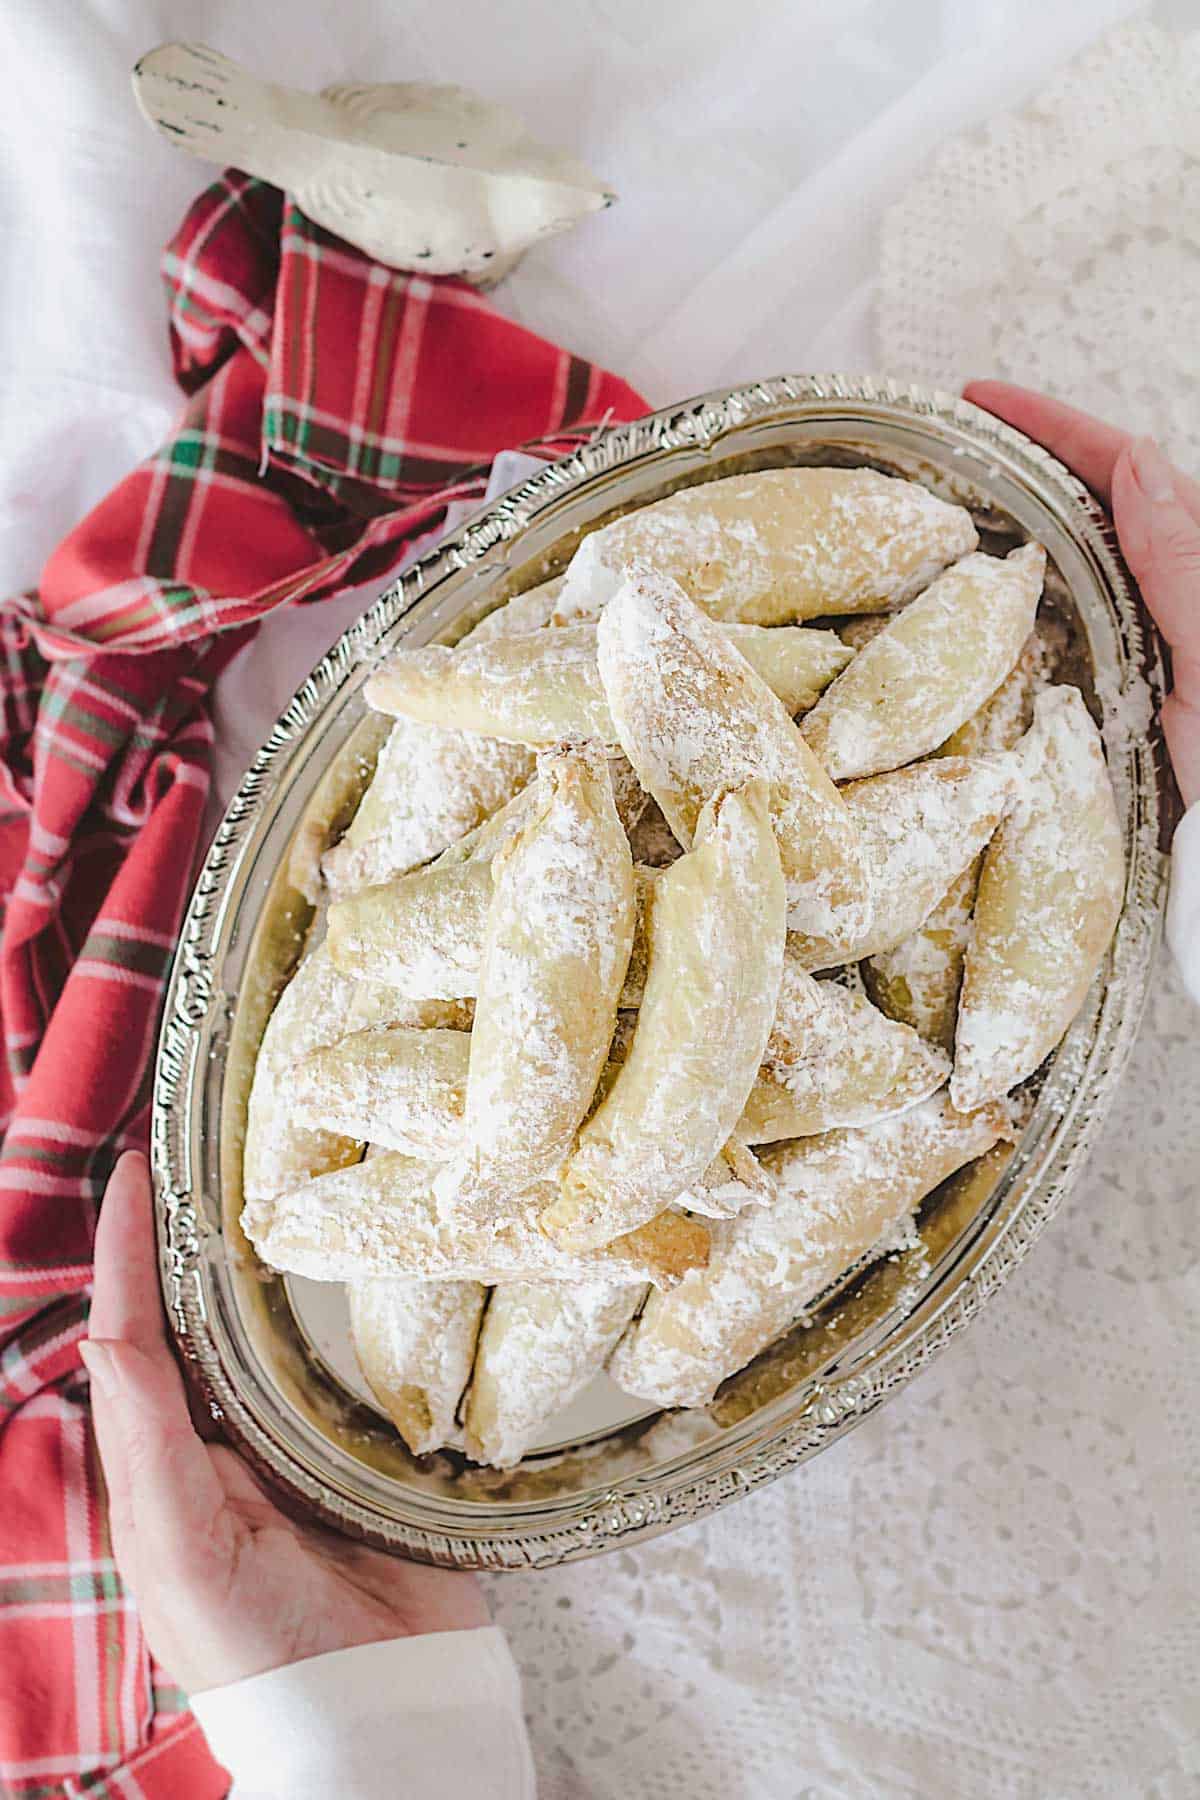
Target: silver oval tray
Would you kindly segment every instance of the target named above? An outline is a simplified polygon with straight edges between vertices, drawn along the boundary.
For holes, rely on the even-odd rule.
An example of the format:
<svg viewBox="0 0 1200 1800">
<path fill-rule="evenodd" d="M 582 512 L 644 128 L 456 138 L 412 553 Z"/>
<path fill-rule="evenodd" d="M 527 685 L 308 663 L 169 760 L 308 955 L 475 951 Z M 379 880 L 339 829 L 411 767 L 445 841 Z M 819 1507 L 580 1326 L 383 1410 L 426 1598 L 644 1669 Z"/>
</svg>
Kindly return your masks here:
<svg viewBox="0 0 1200 1800">
<path fill-rule="evenodd" d="M 1083 486 L 1040 447 L 959 399 L 868 378 L 786 376 L 702 397 L 606 432 L 503 496 L 409 570 L 331 650 L 282 714 L 227 811 L 194 887 L 169 985 L 156 1065 L 151 1131 L 164 1294 L 185 1365 L 225 1430 L 289 1504 L 374 1543 L 432 1562 L 469 1567 L 530 1567 L 579 1558 L 686 1523 L 773 1478 L 835 1441 L 922 1367 L 1001 1285 L 1051 1218 L 1081 1167 L 1135 1036 L 1160 923 L 1174 795 L 1152 713 L 1163 694 L 1163 663 L 1102 511 Z M 362 686 L 378 657 L 400 642 L 453 641 L 497 603 L 562 567 L 585 528 L 673 489 L 737 471 L 800 462 L 866 463 L 915 478 L 972 508 L 988 549 L 1036 536 L 1052 559 L 1047 599 L 1069 625 L 1077 678 L 1102 722 L 1127 845 L 1127 896 L 1113 946 L 1085 1007 L 1047 1069 L 1029 1085 L 1030 1117 L 1017 1149 L 995 1152 L 942 1187 L 921 1210 L 914 1247 L 851 1273 L 797 1327 L 696 1412 L 660 1414 L 610 1396 L 593 1424 L 575 1412 L 552 1441 L 507 1474 L 475 1468 L 451 1451 L 415 1461 L 326 1344 L 309 1297 L 259 1264 L 239 1231 L 241 1138 L 253 1058 L 274 998 L 294 965 L 313 910 L 305 895 L 313 854 L 349 815 L 368 778 L 384 729 L 363 707 Z"/>
</svg>

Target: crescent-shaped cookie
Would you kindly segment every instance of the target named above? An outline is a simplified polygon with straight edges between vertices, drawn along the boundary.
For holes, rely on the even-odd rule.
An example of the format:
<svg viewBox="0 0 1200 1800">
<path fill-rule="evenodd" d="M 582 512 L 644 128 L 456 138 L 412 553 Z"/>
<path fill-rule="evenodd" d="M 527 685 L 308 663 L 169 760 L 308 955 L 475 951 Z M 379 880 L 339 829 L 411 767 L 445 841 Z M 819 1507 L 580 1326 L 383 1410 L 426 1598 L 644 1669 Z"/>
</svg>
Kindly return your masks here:
<svg viewBox="0 0 1200 1800">
<path fill-rule="evenodd" d="M 458 648 L 432 646 L 395 653 L 366 686 L 367 703 L 380 711 L 537 748 L 568 740 L 592 739 L 614 745 L 618 738 L 597 667 L 595 624 L 584 624 L 478 644 L 474 637 Z M 833 632 L 798 628 L 764 629 L 743 624 L 721 626 L 727 639 L 772 690 L 790 715 L 811 707 L 831 681 L 851 661 L 851 654 Z"/>
<path fill-rule="evenodd" d="M 926 1040 L 950 1053 L 953 1047 L 958 998 L 982 860 L 979 853 L 961 873 L 921 926 L 890 949 L 880 950 L 859 965 L 866 992 L 883 1014 L 916 1030 Z"/>
<path fill-rule="evenodd" d="M 453 722 L 436 716 L 430 720 L 398 719 L 379 755 L 374 774 L 343 837 L 322 859 L 321 868 L 328 893 L 335 899 L 390 880 L 430 860 L 497 811 L 531 778 L 535 766 L 530 752 L 515 744 L 483 741 L 473 734 L 445 728 Z M 535 631 L 549 622 L 562 583 L 556 579 L 507 602 L 474 628 L 463 643 L 480 645 Z"/>
<path fill-rule="evenodd" d="M 327 935 L 331 959 L 344 974 L 387 985 L 410 997 L 453 999 L 475 997 L 484 927 L 492 893 L 491 864 L 496 853 L 523 828 L 534 803 L 533 788 L 525 787 L 496 812 L 445 849 L 432 863 L 395 879 L 359 890 L 329 905 Z"/>
<path fill-rule="evenodd" d="M 887 1018 L 863 996 L 830 981 L 817 981 L 785 956 L 779 1004 L 761 1068 L 737 1128 L 740 1139 L 751 1145 L 822 1133 L 840 1127 L 864 1125 L 918 1103 L 944 1084 L 950 1070 L 949 1058 L 924 1043 L 914 1030 Z"/>
<path fill-rule="evenodd" d="M 713 797 L 760 776 L 768 783 L 772 824 L 778 840 L 786 883 L 790 924 L 808 932 L 851 943 L 867 928 L 873 907 L 863 850 L 845 805 L 780 702 L 728 642 L 718 625 L 694 605 L 671 579 L 641 568 L 634 570 L 605 608 L 597 632 L 599 668 L 621 745 L 643 785 L 655 798 L 681 843 L 690 844 L 702 807 Z"/>
<path fill-rule="evenodd" d="M 905 1112 L 858 1130 L 844 1130 L 782 1144 L 763 1152 L 762 1163 L 777 1184 L 778 1196 L 772 1208 L 749 1208 L 727 1223 L 714 1224 L 710 1264 L 686 1277 L 670 1294 L 650 1294 L 641 1317 L 610 1359 L 611 1374 L 629 1394 L 669 1407 L 707 1404 L 721 1381 L 741 1368 L 799 1318 L 830 1283 L 909 1220 L 923 1197 L 957 1168 L 988 1150 L 1009 1129 L 1005 1110 L 995 1106 L 969 1116 L 956 1114 L 942 1093 Z"/>
<path fill-rule="evenodd" d="M 543 1214 L 543 1228 L 560 1244 L 575 1250 L 597 1247 L 651 1219 L 703 1174 L 732 1133 L 755 1079 L 772 1024 L 779 991 L 785 934 L 783 881 L 764 782 L 754 782 L 708 806 L 700 821 L 694 849 L 661 874 L 652 891 L 648 922 L 649 957 L 643 999 L 625 1061 L 606 1096 L 588 1121 L 563 1175 L 561 1197 Z"/>
<path fill-rule="evenodd" d="M 956 879 L 923 924 L 903 941 L 864 960 L 861 973 L 868 993 L 882 1011 L 919 1031 L 926 1039 L 952 1051 L 965 952 L 982 863 L 982 851 Z M 1012 750 L 1031 723 L 1035 694 L 1046 682 L 1062 647 L 1049 627 L 1040 624 L 1026 642 L 1016 665 L 990 699 L 945 742 L 938 756 L 975 756 Z"/>
<path fill-rule="evenodd" d="M 400 1028 L 354 1032 L 333 1045 L 319 1047 L 296 1064 L 290 1078 L 291 1105 L 296 1120 L 307 1126 L 321 1126 L 356 1139 L 431 1160 L 449 1159 L 465 1149 L 464 1121 L 471 1034 L 461 1030 Z"/>
<path fill-rule="evenodd" d="M 248 1203 L 260 1202 L 306 1178 L 358 1159 L 362 1143 L 323 1126 L 306 1124 L 296 1116 L 292 1103 L 292 1072 L 296 1063 L 325 1044 L 335 1043 L 361 1027 L 392 1022 L 422 1024 L 443 1021 L 444 1010 L 414 1005 L 388 989 L 349 979 L 334 966 L 324 940 L 307 952 L 279 997 L 264 1030 L 249 1096 L 243 1150 L 243 1194 Z"/>
<path fill-rule="evenodd" d="M 504 805 L 532 776 L 534 765 L 531 753 L 519 745 L 439 727 L 410 718 L 397 718 L 379 755 L 374 776 L 345 834 L 321 859 L 321 871 L 329 894 L 336 899 L 387 881 L 429 860 Z"/>
<path fill-rule="evenodd" d="M 900 605 L 922 590 L 943 567 L 976 547 L 978 539 L 970 514 L 941 500 L 920 485 L 865 469 L 792 468 L 761 471 L 698 484 L 620 518 L 585 537 L 566 572 L 557 613 L 564 618 L 596 616 L 613 596 L 635 562 L 644 561 L 678 583 L 688 597 L 715 617 L 768 625 Z"/>
<path fill-rule="evenodd" d="M 794 932 L 789 938 L 789 954 L 805 968 L 818 970 L 876 954 L 904 940 L 924 923 L 951 885 L 990 838 L 1015 787 L 1020 769 L 1012 756 L 941 757 L 854 783 L 842 790 L 842 800 L 853 822 L 873 890 L 880 900 L 865 928 L 850 943 L 827 936 Z"/>
<path fill-rule="evenodd" d="M 975 1106 L 1003 1094 L 1031 1074 L 1063 1037 L 1084 999 L 1120 916 L 1125 880 L 1124 842 L 1099 735 L 1078 688 L 1057 685 L 1038 695 L 1034 705 L 1034 725 L 1019 749 L 1024 771 L 1022 784 L 984 859 L 971 936 L 966 952 L 951 1091 L 958 1106 Z"/>
<path fill-rule="evenodd" d="M 455 1433 L 457 1408 L 470 1378 L 487 1288 L 476 1282 L 432 1282 L 380 1277 L 347 1286 L 353 1347 L 364 1377 L 412 1454 L 422 1456 L 444 1447 Z"/>
<path fill-rule="evenodd" d="M 479 1341 L 464 1414 L 465 1450 L 473 1460 L 506 1470 L 518 1463 L 543 1426 L 599 1372 L 636 1311 L 646 1291 L 644 1285 L 589 1282 L 556 1284 L 519 1282 L 501 1284 L 492 1291 Z"/>
<path fill-rule="evenodd" d="M 647 1282 L 668 1285 L 707 1260 L 709 1227 L 671 1211 L 598 1250 L 574 1254 L 555 1245 L 539 1227 L 539 1215 L 557 1191 L 550 1183 L 507 1199 L 501 1223 L 441 1208 L 434 1187 L 442 1167 L 386 1150 L 368 1160 L 306 1180 L 246 1210 L 245 1227 L 264 1261 L 274 1268 L 313 1279 L 355 1282 L 374 1276 L 403 1276 L 429 1280 L 474 1280 L 490 1285 L 512 1280 Z"/>
<path fill-rule="evenodd" d="M 450 1025 L 380 1026 L 354 1031 L 334 1044 L 319 1047 L 291 1067 L 288 1086 L 296 1119 L 302 1124 L 330 1128 L 352 1139 L 431 1161 L 458 1159 L 466 1147 L 465 1117 L 470 1048 L 469 1020 L 457 1019 Z M 680 1202 L 688 1210 L 725 1217 L 752 1198 L 762 1200 L 767 1190 L 748 1151 L 731 1139 Z M 622 1015 L 591 1103 L 594 1111 L 608 1094 L 627 1055 L 635 1021 L 629 1013 Z"/>
<path fill-rule="evenodd" d="M 303 1127 L 292 1115 L 288 1076 L 293 1063 L 319 1045 L 323 1031 L 331 1031 L 335 1039 L 344 1033 L 344 1016 L 355 986 L 332 965 L 326 945 L 320 944 L 305 957 L 282 992 L 267 1023 L 258 1052 L 248 1103 L 243 1158 L 243 1193 L 249 1202 L 267 1201 L 275 1193 L 307 1178 L 358 1159 L 362 1145 L 333 1131 Z"/>
<path fill-rule="evenodd" d="M 330 954 L 342 972 L 366 981 L 387 984 L 409 998 L 468 999 L 476 995 L 485 925 L 493 891 L 491 868 L 496 853 L 526 825 L 534 802 L 533 784 L 522 789 L 504 807 L 449 846 L 428 866 L 349 895 L 329 906 L 328 924 Z M 608 756 L 614 801 L 627 833 L 635 827 L 648 800 L 623 755 Z"/>
<path fill-rule="evenodd" d="M 545 754 L 540 760 L 535 801 L 525 826 L 499 851 L 492 864 L 493 892 L 487 915 L 471 1044 L 466 1096 L 464 1178 L 474 1194 L 520 1191 L 561 1163 L 591 1102 L 613 1038 L 619 1001 L 631 953 L 636 912 L 632 861 L 627 837 L 616 810 L 606 761 L 600 753 L 579 746 Z"/>
<path fill-rule="evenodd" d="M 1028 543 L 1001 560 L 979 553 L 962 558 L 870 640 L 803 719 L 799 729 L 834 781 L 846 781 L 897 768 L 934 751 L 993 694 L 1017 660 L 1032 629 L 1043 584 L 1046 559 L 1042 546 Z"/>
</svg>

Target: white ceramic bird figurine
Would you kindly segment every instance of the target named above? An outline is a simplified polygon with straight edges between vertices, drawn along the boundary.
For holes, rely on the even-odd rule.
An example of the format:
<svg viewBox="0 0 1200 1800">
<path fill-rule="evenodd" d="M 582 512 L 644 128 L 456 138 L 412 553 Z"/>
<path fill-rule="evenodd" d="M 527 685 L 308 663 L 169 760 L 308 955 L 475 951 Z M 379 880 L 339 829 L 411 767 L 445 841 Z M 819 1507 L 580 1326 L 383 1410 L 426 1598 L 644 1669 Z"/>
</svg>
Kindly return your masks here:
<svg viewBox="0 0 1200 1800">
<path fill-rule="evenodd" d="M 208 161 L 231 164 L 287 191 L 309 218 L 389 266 L 436 275 L 459 274 L 480 285 L 490 285 L 507 272 L 532 243 L 573 226 L 582 216 L 611 204 L 615 196 L 578 161 L 529 137 L 517 116 L 459 87 L 404 83 L 331 87 L 316 95 L 259 80 L 234 62 L 204 46 L 176 43 L 159 47 L 140 59 L 133 72 L 134 93 L 146 118 L 175 144 Z"/>
</svg>

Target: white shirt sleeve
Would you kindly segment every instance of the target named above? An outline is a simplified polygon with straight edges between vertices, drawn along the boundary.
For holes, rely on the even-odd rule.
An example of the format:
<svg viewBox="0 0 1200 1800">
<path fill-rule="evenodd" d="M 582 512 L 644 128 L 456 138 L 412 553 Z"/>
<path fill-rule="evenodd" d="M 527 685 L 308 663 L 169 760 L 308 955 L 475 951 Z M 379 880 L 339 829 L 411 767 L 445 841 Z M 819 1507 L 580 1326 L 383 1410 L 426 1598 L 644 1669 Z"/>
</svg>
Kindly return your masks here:
<svg viewBox="0 0 1200 1800">
<path fill-rule="evenodd" d="M 1200 800 L 1193 803 L 1176 829 L 1172 845 L 1172 865 L 1166 923 L 1167 940 L 1191 997 L 1200 1005 Z"/>
<path fill-rule="evenodd" d="M 319 1656 L 193 1696 L 192 1707 L 214 1755 L 233 1775 L 232 1800 L 401 1800 L 406 1796 L 478 1796 L 480 1800 L 535 1800 L 536 1783 L 521 1707 L 520 1678 L 503 1634 L 496 1626 L 396 1639 Z"/>
</svg>

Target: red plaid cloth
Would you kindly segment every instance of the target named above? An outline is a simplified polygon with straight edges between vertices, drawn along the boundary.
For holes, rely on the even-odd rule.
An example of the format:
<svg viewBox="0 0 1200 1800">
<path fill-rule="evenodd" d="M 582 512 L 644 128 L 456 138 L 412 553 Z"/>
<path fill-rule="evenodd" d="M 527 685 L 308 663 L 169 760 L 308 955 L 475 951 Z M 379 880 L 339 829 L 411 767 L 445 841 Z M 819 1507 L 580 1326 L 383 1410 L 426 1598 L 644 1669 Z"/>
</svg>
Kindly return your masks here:
<svg viewBox="0 0 1200 1800">
<path fill-rule="evenodd" d="M 87 1316 L 95 1207 L 115 1155 L 145 1141 L 149 1065 L 166 969 L 188 890 L 207 791 L 211 734 L 205 700 L 213 679 L 269 609 L 388 574 L 410 541 L 438 524 L 450 500 L 483 494 L 488 464 L 500 449 L 534 441 L 546 456 L 568 451 L 599 420 L 637 417 L 645 403 L 623 382 L 503 319 L 466 283 L 401 275 L 378 266 L 312 225 L 275 190 L 231 172 L 200 198 L 163 257 L 176 375 L 189 398 L 175 434 L 84 520 L 48 561 L 40 590 L 0 607 L 0 879 L 6 904 L 0 948 L 0 1115 L 7 1130 L 0 1156 L 0 1782 L 8 1794 L 213 1800 L 228 1787 L 178 1693 L 154 1666 L 112 1564 L 78 1349 Z"/>
</svg>

